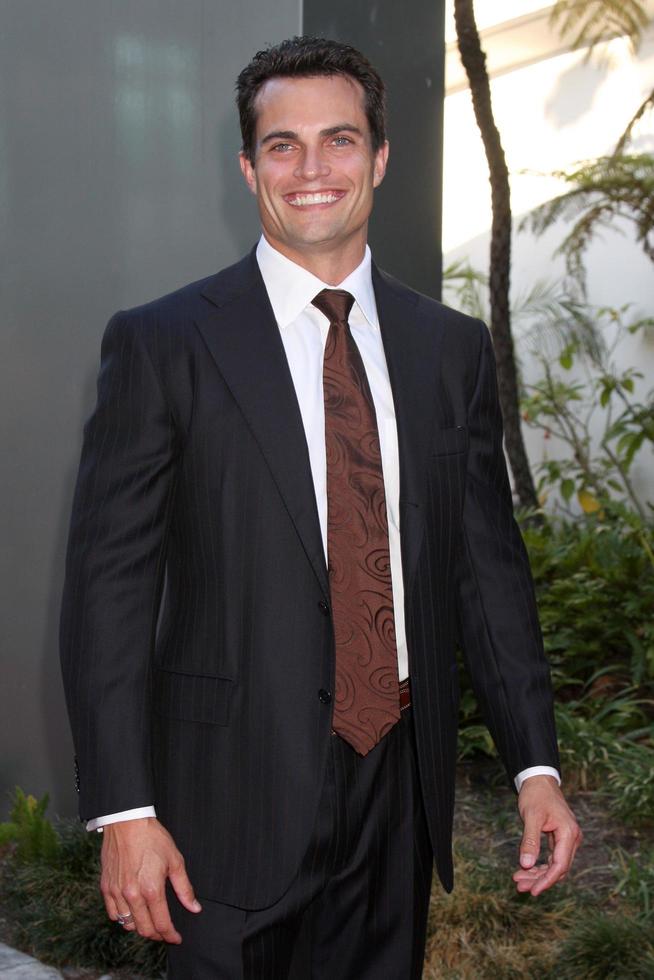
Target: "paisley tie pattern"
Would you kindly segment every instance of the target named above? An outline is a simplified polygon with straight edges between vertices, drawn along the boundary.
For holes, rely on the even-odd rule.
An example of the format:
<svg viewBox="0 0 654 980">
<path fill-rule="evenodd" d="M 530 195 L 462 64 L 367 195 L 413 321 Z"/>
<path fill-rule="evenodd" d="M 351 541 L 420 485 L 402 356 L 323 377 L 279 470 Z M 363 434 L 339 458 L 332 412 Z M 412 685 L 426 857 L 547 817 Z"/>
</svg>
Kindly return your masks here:
<svg viewBox="0 0 654 980">
<path fill-rule="evenodd" d="M 386 505 L 379 438 L 375 411 L 363 362 L 347 322 L 355 298 L 346 291 L 329 289 L 318 294 L 312 302 L 331 322 L 325 350 L 323 376 L 327 473 L 328 520 L 327 527 L 329 575 L 335 642 L 336 676 L 333 729 L 361 755 L 366 755 L 400 718 L 400 699 Z"/>
</svg>

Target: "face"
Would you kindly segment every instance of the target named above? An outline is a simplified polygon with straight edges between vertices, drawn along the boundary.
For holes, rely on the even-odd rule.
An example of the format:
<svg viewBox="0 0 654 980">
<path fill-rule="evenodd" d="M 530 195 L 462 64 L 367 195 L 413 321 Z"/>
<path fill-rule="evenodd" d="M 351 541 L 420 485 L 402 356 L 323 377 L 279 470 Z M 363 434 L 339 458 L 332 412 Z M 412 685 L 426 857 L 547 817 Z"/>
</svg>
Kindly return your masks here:
<svg viewBox="0 0 654 980">
<path fill-rule="evenodd" d="M 335 258 L 350 272 L 362 259 L 367 236 L 367 225 L 373 202 L 373 191 L 382 181 L 386 167 L 388 144 L 373 153 L 369 127 L 364 108 L 364 92 L 358 82 L 338 75 L 312 78 L 275 78 L 265 83 L 258 95 L 255 158 L 254 166 L 241 154 L 241 168 L 250 189 L 256 195 L 264 234 L 272 245 L 288 257 L 306 267 L 310 267 L 313 259 Z"/>
</svg>

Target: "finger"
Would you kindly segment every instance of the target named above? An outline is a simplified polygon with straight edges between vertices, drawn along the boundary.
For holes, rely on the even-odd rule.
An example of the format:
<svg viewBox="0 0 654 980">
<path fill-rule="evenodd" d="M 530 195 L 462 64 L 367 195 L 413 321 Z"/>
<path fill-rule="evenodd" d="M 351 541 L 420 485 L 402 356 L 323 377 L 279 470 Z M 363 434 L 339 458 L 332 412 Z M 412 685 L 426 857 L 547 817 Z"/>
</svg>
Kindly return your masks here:
<svg viewBox="0 0 654 980">
<path fill-rule="evenodd" d="M 531 868 L 536 864 L 540 851 L 542 822 L 534 815 L 527 815 L 525 819 L 524 828 L 520 846 L 519 858 L 521 867 L 527 869 Z"/>
<path fill-rule="evenodd" d="M 512 877 L 514 881 L 523 880 L 527 880 L 532 881 L 539 877 L 549 869 L 549 863 L 542 863 L 530 869 L 524 869 L 520 868 L 513 873 Z"/>
<path fill-rule="evenodd" d="M 162 938 L 155 926 L 152 920 L 147 903 L 140 894 L 137 896 L 130 891 L 129 898 L 130 910 L 134 918 L 133 926 L 139 934 L 145 938 L 153 940 L 161 940 Z M 130 923 L 124 927 L 128 929 L 133 925 Z"/>
<path fill-rule="evenodd" d="M 173 868 L 169 871 L 169 879 L 177 897 L 182 905 L 189 911 L 196 913 L 200 912 L 202 908 L 195 896 L 193 888 L 189 879 L 182 860 L 179 867 Z"/>
<path fill-rule="evenodd" d="M 120 917 L 124 917 L 131 916 L 131 911 L 129 905 L 122 895 L 120 891 L 113 892 L 103 885 L 101 887 L 105 903 L 105 907 L 108 915 L 111 920 L 118 923 Z M 135 927 L 133 917 L 128 922 L 119 924 L 128 931 L 134 931 Z"/>
<path fill-rule="evenodd" d="M 557 865 L 567 872 L 571 866 L 578 841 L 577 834 L 573 828 L 566 828 L 558 831 L 554 831 L 552 835 L 553 841 L 553 845 L 550 862 L 552 866 Z"/>
<path fill-rule="evenodd" d="M 118 902 L 117 907 L 117 912 L 115 920 L 125 931 L 136 931 L 136 926 L 135 919 L 132 912 L 123 900 Z M 121 919 L 126 920 L 128 921 L 121 921 Z"/>
<path fill-rule="evenodd" d="M 575 838 L 571 832 L 556 834 L 554 848 L 549 861 L 549 866 L 544 874 L 535 881 L 530 894 L 536 896 L 552 886 L 566 875 L 570 867 L 574 851 Z"/>
<path fill-rule="evenodd" d="M 522 869 L 514 873 L 512 877 L 516 886 L 516 890 L 521 893 L 527 892 L 531 892 L 535 884 L 543 878 L 549 869 L 549 865 L 542 864 L 528 870 Z"/>
<path fill-rule="evenodd" d="M 150 900 L 148 904 L 150 913 L 154 926 L 157 930 L 164 941 L 168 943 L 177 944 L 181 943 L 182 937 L 175 928 L 170 915 L 169 907 L 164 894 L 160 893 L 156 899 Z"/>
<path fill-rule="evenodd" d="M 113 921 L 117 920 L 119 912 L 115 901 L 108 889 L 101 885 L 101 891 L 106 911 L 109 918 Z"/>
<path fill-rule="evenodd" d="M 551 887 L 563 878 L 567 872 L 567 868 L 556 863 L 552 862 L 546 872 L 535 881 L 530 889 L 532 895 L 535 897 Z"/>
</svg>

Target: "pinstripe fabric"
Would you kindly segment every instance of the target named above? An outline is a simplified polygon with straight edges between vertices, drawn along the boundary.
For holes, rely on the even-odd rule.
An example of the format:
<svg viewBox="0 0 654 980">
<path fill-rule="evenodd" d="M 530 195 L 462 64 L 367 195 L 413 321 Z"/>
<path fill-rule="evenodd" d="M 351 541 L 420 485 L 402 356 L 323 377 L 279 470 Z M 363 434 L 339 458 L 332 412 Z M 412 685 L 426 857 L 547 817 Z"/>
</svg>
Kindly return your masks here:
<svg viewBox="0 0 654 980">
<path fill-rule="evenodd" d="M 86 428 L 71 525 L 61 625 L 62 665 L 79 767 L 81 816 L 86 818 L 153 803 L 183 853 L 198 895 L 250 909 L 271 905 L 287 890 L 307 848 L 320 799 L 330 738 L 333 645 L 327 576 L 304 430 L 278 331 L 253 253 L 235 267 L 111 320 L 104 338 L 96 409 Z M 400 454 L 400 510 L 406 621 L 421 785 L 438 869 L 445 887 L 451 887 L 450 833 L 452 818 L 457 702 L 454 638 L 460 633 L 475 686 L 510 775 L 533 764 L 557 765 L 549 683 L 541 646 L 527 561 L 513 518 L 502 452 L 492 353 L 484 326 L 418 295 L 376 271 L 373 279 L 397 417 Z"/>
<path fill-rule="evenodd" d="M 432 856 L 420 792 L 410 711 L 406 711 L 393 730 L 363 759 L 339 736 L 332 736 L 319 809 L 308 850 L 288 891 L 272 907 L 248 911 L 205 900 L 200 916 L 187 912 L 170 892 L 173 921 L 183 937 L 182 945 L 169 948 L 169 980 L 307 980 L 416 980 L 421 977 L 432 864 Z"/>
</svg>

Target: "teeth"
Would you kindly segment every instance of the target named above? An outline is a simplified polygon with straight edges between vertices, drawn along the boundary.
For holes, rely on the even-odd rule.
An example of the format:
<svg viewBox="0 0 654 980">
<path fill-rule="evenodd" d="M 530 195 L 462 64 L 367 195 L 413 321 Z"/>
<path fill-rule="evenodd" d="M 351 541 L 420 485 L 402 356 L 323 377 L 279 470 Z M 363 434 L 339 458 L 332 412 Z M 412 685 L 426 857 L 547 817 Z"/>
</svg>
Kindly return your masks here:
<svg viewBox="0 0 654 980">
<path fill-rule="evenodd" d="M 332 203 L 338 200 L 338 195 L 330 192 L 325 193 L 303 194 L 298 194 L 288 199 L 290 204 L 297 206 L 304 206 L 316 204 L 325 204 Z"/>
</svg>

